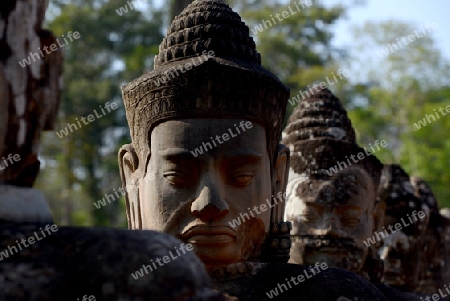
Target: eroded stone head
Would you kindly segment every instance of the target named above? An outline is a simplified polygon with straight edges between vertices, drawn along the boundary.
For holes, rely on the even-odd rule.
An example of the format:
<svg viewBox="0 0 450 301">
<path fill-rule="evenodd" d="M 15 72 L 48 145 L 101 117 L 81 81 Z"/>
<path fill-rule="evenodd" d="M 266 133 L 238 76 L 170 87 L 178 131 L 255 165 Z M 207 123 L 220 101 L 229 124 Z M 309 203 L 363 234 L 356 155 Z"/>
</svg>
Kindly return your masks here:
<svg viewBox="0 0 450 301">
<path fill-rule="evenodd" d="M 327 89 L 323 89 L 306 98 L 294 111 L 283 134 L 282 142 L 290 148 L 291 160 L 287 192 L 288 200 L 284 219 L 293 222 L 291 257 L 290 263 L 312 264 L 320 260 L 331 266 L 341 267 L 356 272 L 360 272 L 369 253 L 369 247 L 364 244 L 364 240 L 378 227 L 381 217 L 377 215 L 377 208 L 375 201 L 382 165 L 374 156 L 356 144 L 354 130 L 345 110 L 338 99 Z"/>
<path fill-rule="evenodd" d="M 123 96 L 132 138 L 132 144 L 124 146 L 119 153 L 123 186 L 127 188 L 127 211 L 129 226 L 133 229 L 152 229 L 166 232 L 194 245 L 194 250 L 207 265 L 227 264 L 264 257 L 266 250 L 269 257 L 287 258 L 290 244 L 288 239 L 266 238 L 282 220 L 285 204 L 283 195 L 286 185 L 289 154 L 287 149 L 278 144 L 289 92 L 287 88 L 272 74 L 261 66 L 259 54 L 246 26 L 237 13 L 221 1 L 193 1 L 171 24 L 155 58 L 155 69 L 123 87 Z"/>
<path fill-rule="evenodd" d="M 441 216 L 443 220 L 444 228 L 444 236 L 443 234 L 445 247 L 444 248 L 445 260 L 446 264 L 445 265 L 447 268 L 444 270 L 443 277 L 445 283 L 449 283 L 450 281 L 450 228 L 450 209 L 448 208 L 442 208 L 440 211 Z"/>
<path fill-rule="evenodd" d="M 428 224 L 429 216 L 429 209 L 428 205 L 420 200 L 414 193 L 414 189 L 411 184 L 409 176 L 399 164 L 386 164 L 383 170 L 380 184 L 379 195 L 379 199 L 386 203 L 386 207 L 383 230 L 388 234 L 383 240 L 379 253 L 384 262 L 385 267 L 384 272 L 384 282 L 392 287 L 405 291 L 415 291 L 419 282 L 419 278 L 423 245 L 423 238 Z"/>
<path fill-rule="evenodd" d="M 423 250 L 421 260 L 420 281 L 417 291 L 426 294 L 432 294 L 444 285 L 444 277 L 443 273 L 448 266 L 446 266 L 445 251 L 445 222 L 443 216 L 440 214 L 438 204 L 430 186 L 425 181 L 418 177 L 411 177 L 411 183 L 413 187 L 415 196 L 419 198 L 422 203 L 428 206 L 430 214 L 429 221 L 423 239 Z"/>
</svg>

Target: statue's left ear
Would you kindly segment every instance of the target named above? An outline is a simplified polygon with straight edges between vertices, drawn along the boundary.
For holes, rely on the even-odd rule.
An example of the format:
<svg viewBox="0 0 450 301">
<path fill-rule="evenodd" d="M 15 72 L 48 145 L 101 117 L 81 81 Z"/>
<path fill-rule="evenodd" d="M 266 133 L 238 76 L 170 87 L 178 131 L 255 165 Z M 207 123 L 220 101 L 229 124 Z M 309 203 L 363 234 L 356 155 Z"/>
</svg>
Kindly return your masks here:
<svg viewBox="0 0 450 301">
<path fill-rule="evenodd" d="M 273 217 L 275 221 L 282 221 L 284 217 L 284 211 L 286 199 L 286 189 L 288 181 L 289 168 L 290 160 L 290 152 L 288 148 L 282 144 L 278 144 L 275 160 L 274 173 L 272 179 L 272 184 L 274 195 L 274 197 L 278 198 L 282 197 L 283 201 L 282 206 L 276 206 L 282 208 L 278 210 L 277 214 Z"/>
<path fill-rule="evenodd" d="M 291 244 L 290 231 L 292 228 L 290 222 L 284 222 L 284 211 L 286 203 L 286 190 L 288 179 L 290 159 L 290 152 L 288 148 L 282 144 L 278 144 L 275 155 L 272 168 L 272 186 L 273 198 L 272 203 L 276 204 L 271 208 L 271 221 L 269 233 L 268 233 L 261 257 L 265 262 L 288 262 Z"/>
<path fill-rule="evenodd" d="M 125 196 L 127 216 L 129 229 L 142 229 L 142 221 L 140 213 L 139 191 L 137 183 L 140 176 L 138 169 L 139 167 L 139 158 L 132 144 L 128 144 L 121 147 L 118 154 L 119 166 L 123 189 L 126 191 Z"/>
</svg>

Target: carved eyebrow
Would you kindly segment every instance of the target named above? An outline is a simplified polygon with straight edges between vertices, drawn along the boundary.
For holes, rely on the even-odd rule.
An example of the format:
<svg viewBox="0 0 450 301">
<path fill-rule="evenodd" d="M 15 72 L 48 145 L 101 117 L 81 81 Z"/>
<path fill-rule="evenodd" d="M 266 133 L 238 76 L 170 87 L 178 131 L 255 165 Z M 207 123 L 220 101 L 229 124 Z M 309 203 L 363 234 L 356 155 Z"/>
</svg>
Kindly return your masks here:
<svg viewBox="0 0 450 301">
<path fill-rule="evenodd" d="M 193 159 L 195 158 L 193 154 L 187 150 L 183 148 L 168 148 L 168 149 L 157 151 L 158 155 L 159 155 L 167 159 L 173 158 L 188 159 Z"/>
<path fill-rule="evenodd" d="M 224 154 L 222 155 L 227 158 L 242 157 L 246 157 L 250 158 L 259 159 L 263 158 L 263 155 L 260 153 L 252 149 L 246 149 L 238 148 Z"/>
</svg>

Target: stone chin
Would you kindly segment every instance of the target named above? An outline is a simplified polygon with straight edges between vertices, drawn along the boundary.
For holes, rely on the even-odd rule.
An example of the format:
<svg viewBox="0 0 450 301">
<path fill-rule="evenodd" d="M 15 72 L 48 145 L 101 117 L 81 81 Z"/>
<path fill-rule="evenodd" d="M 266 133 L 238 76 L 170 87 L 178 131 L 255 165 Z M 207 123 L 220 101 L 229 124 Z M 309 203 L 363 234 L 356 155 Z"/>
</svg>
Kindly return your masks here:
<svg viewBox="0 0 450 301">
<path fill-rule="evenodd" d="M 261 219 L 252 218 L 233 230 L 229 226 L 227 230 L 225 227 L 214 227 L 208 226 L 194 227 L 193 231 L 189 230 L 186 235 L 181 235 L 181 239 L 187 243 L 191 243 L 197 256 L 204 262 L 206 266 L 228 265 L 234 263 L 255 260 L 260 256 L 266 235 L 265 230 L 265 225 Z"/>
</svg>

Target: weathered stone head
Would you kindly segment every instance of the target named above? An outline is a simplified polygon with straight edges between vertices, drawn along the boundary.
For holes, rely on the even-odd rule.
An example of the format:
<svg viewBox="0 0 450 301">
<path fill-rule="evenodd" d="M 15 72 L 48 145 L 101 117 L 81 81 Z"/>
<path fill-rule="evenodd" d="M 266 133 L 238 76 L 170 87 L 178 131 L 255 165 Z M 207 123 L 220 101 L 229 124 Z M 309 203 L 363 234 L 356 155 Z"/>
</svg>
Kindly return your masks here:
<svg viewBox="0 0 450 301">
<path fill-rule="evenodd" d="M 446 268 L 445 255 L 445 228 L 444 220 L 439 211 L 438 204 L 430 186 L 425 181 L 418 177 L 411 177 L 410 181 L 413 187 L 415 196 L 419 198 L 422 203 L 428 206 L 430 215 L 428 224 L 423 239 L 423 248 L 421 260 L 420 280 L 419 285 L 416 291 L 426 294 L 432 294 L 436 292 L 444 285 L 443 278 L 443 273 Z"/>
<path fill-rule="evenodd" d="M 248 28 L 228 5 L 217 1 L 194 1 L 173 21 L 156 57 L 154 70 L 123 87 L 123 96 L 132 139 L 132 144 L 123 146 L 119 153 L 122 182 L 127 191 L 126 200 L 128 221 L 130 229 L 152 229 L 166 232 L 194 245 L 194 250 L 207 265 L 227 264 L 264 257 L 279 257 L 287 261 L 290 245 L 287 224 L 280 224 L 284 211 L 284 198 L 289 161 L 289 150 L 278 143 L 289 91 L 274 75 L 261 66 L 260 54 L 256 50 Z M 272 239 L 271 233 L 278 234 L 280 230 L 288 239 Z M 268 249 L 262 248 L 266 239 Z"/>
<path fill-rule="evenodd" d="M 444 208 L 440 210 L 440 212 L 441 216 L 444 221 L 444 245 L 445 243 L 444 249 L 445 263 L 446 269 L 444 270 L 443 277 L 445 283 L 450 283 L 450 208 Z"/>
<path fill-rule="evenodd" d="M 283 134 L 282 142 L 290 148 L 291 160 L 287 192 L 288 200 L 286 207 L 285 220 L 293 222 L 291 257 L 290 263 L 313 264 L 318 261 L 326 262 L 330 266 L 340 267 L 356 272 L 360 272 L 370 251 L 364 242 L 381 224 L 383 208 L 375 202 L 382 166 L 377 158 L 356 144 L 354 130 L 340 101 L 327 89 L 322 89 L 307 98 L 296 107 Z"/>
<path fill-rule="evenodd" d="M 418 287 L 423 243 L 423 237 L 427 227 L 429 218 L 429 208 L 416 197 L 408 175 L 399 164 L 388 164 L 384 166 L 381 179 L 379 193 L 379 200 L 386 202 L 386 208 L 383 232 L 388 234 L 383 240 L 383 244 L 379 251 L 379 253 L 384 262 L 385 267 L 384 272 L 384 282 L 392 287 L 404 291 L 413 291 Z"/>
</svg>

